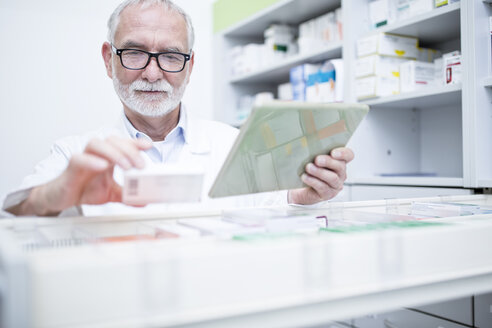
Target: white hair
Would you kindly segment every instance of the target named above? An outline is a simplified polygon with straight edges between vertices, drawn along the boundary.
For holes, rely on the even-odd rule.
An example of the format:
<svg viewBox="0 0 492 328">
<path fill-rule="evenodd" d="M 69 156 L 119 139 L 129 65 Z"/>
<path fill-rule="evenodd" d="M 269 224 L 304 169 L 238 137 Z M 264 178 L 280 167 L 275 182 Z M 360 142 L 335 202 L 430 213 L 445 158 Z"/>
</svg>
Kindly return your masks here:
<svg viewBox="0 0 492 328">
<path fill-rule="evenodd" d="M 193 47 L 194 43 L 194 30 L 190 16 L 180 7 L 170 0 L 126 0 L 117 7 L 114 11 L 110 17 L 108 21 L 108 41 L 114 44 L 114 38 L 118 24 L 119 24 L 120 16 L 122 11 L 129 6 L 139 4 L 143 8 L 156 4 L 162 5 L 165 9 L 177 12 L 183 17 L 186 23 L 187 28 L 188 42 L 188 47 L 190 52 Z"/>
</svg>

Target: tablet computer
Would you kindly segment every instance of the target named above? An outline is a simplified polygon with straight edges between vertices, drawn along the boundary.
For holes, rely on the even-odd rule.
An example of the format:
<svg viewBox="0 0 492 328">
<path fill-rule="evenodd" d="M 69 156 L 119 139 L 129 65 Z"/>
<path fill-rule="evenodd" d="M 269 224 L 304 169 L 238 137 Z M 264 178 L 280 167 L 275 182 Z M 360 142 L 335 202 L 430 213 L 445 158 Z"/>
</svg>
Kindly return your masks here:
<svg viewBox="0 0 492 328">
<path fill-rule="evenodd" d="M 209 192 L 209 196 L 213 198 L 304 187 L 300 177 L 304 171 L 307 163 L 312 162 L 317 155 L 327 154 L 334 148 L 345 146 L 359 124 L 368 112 L 369 106 L 362 104 L 328 103 L 314 103 L 283 101 L 270 101 L 255 107 L 243 126 Z"/>
</svg>

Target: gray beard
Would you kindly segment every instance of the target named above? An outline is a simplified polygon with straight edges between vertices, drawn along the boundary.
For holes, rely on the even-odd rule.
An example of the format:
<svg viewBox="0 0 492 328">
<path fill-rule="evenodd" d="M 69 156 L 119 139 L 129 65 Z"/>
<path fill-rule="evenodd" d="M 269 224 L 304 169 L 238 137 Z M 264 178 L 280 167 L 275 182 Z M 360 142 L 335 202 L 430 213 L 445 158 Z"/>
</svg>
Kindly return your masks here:
<svg viewBox="0 0 492 328">
<path fill-rule="evenodd" d="M 122 84 L 115 74 L 113 76 L 113 84 L 116 92 L 122 102 L 131 110 L 144 116 L 153 117 L 160 117 L 166 115 L 176 108 L 177 108 L 183 96 L 186 87 L 187 75 L 183 83 L 178 88 L 174 88 L 168 81 L 162 80 L 152 83 L 141 80 L 136 80 L 129 84 Z M 151 95 L 139 94 L 137 90 L 144 91 L 164 91 Z"/>
</svg>

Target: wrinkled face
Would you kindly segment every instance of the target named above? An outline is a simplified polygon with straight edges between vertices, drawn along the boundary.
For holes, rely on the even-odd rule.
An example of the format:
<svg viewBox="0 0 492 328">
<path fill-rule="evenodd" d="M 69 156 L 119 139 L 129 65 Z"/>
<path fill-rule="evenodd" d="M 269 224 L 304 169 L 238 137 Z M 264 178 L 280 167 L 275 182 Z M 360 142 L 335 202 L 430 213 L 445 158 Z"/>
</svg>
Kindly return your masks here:
<svg viewBox="0 0 492 328">
<path fill-rule="evenodd" d="M 152 58 L 147 67 L 141 70 L 129 70 L 122 66 L 119 56 L 113 54 L 111 60 L 111 71 L 114 87 L 124 105 L 131 110 L 145 116 L 157 117 L 165 115 L 178 107 L 189 79 L 193 64 L 193 60 L 188 61 L 183 71 L 176 73 L 165 72 L 159 68 L 156 58 Z M 184 53 L 189 53 L 187 35 L 187 29 L 185 20 L 178 12 L 168 11 L 162 6 L 157 4 L 142 9 L 140 5 L 135 5 L 125 8 L 121 14 L 114 38 L 114 46 L 119 49 L 137 49 L 155 53 L 159 52 L 172 51 Z"/>
</svg>

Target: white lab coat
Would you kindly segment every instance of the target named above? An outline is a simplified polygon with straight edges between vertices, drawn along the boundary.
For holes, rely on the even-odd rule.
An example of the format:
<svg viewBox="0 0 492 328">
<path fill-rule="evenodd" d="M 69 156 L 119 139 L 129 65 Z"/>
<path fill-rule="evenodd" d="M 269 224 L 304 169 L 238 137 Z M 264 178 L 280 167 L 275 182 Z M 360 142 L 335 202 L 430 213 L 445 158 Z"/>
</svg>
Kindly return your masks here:
<svg viewBox="0 0 492 328">
<path fill-rule="evenodd" d="M 117 203 L 109 203 L 102 205 L 83 205 L 79 207 L 65 210 L 60 214 L 65 216 L 76 215 L 96 216 L 103 215 L 164 213 L 170 210 L 185 210 L 216 209 L 238 207 L 281 205 L 287 204 L 287 191 L 212 199 L 208 198 L 208 192 L 226 157 L 238 133 L 238 130 L 223 123 L 196 118 L 186 112 L 186 141 L 177 163 L 192 163 L 201 165 L 205 168 L 205 172 L 202 193 L 202 201 L 198 203 L 168 204 L 151 204 L 143 208 L 137 208 Z M 103 139 L 112 135 L 129 138 L 131 137 L 122 117 L 115 125 L 102 127 L 98 130 L 79 136 L 66 137 L 56 141 L 51 150 L 50 156 L 39 163 L 35 168 L 35 172 L 25 178 L 19 188 L 8 194 L 2 207 L 6 209 L 18 204 L 27 198 L 32 188 L 46 183 L 58 177 L 68 165 L 69 160 L 73 154 L 82 153 L 90 139 L 97 138 Z M 123 185 L 123 172 L 117 165 L 114 171 L 114 180 Z M 143 153 L 145 162 L 151 162 L 150 157 Z M 185 110 L 184 105 L 181 110 Z"/>
</svg>

